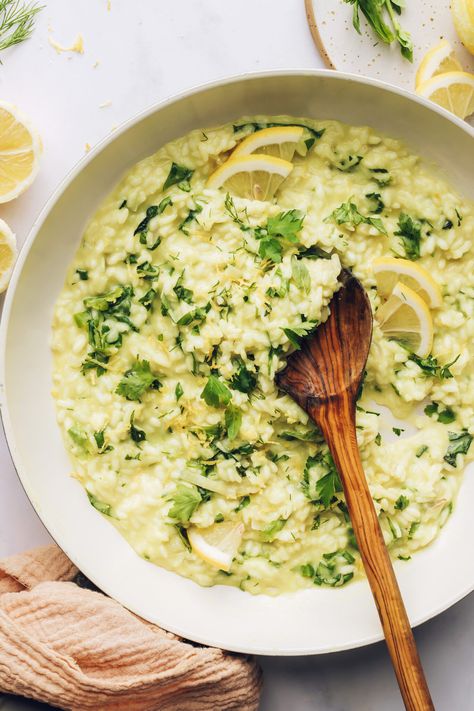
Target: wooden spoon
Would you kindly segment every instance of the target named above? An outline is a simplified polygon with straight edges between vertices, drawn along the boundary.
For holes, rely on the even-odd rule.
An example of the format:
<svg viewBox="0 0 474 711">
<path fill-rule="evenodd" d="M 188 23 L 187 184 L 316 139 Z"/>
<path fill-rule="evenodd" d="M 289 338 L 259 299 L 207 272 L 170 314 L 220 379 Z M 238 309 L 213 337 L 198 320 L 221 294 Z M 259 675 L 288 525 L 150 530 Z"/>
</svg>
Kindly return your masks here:
<svg viewBox="0 0 474 711">
<path fill-rule="evenodd" d="M 357 395 L 362 381 L 372 335 L 372 312 L 368 298 L 360 282 L 344 269 L 339 279 L 343 284 L 330 303 L 330 317 L 312 335 L 303 339 L 300 349 L 289 356 L 286 367 L 276 375 L 277 386 L 288 394 L 304 409 L 320 428 L 327 443 L 340 475 L 347 505 L 361 557 L 379 614 L 383 630 L 406 709 L 410 711 L 426 711 L 434 709 L 408 618 L 382 533 L 363 469 L 357 444 L 355 420 Z"/>
</svg>

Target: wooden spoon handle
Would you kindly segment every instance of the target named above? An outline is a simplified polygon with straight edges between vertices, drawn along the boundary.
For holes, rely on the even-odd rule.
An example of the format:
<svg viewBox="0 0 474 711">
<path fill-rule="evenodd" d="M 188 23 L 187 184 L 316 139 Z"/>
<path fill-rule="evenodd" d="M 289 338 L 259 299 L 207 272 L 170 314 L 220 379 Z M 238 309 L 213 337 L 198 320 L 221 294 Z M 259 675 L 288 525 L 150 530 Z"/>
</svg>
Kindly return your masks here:
<svg viewBox="0 0 474 711">
<path fill-rule="evenodd" d="M 367 576 L 379 614 L 385 637 L 405 706 L 408 711 L 428 711 L 434 708 L 408 618 L 386 546 L 363 469 L 356 438 L 355 409 L 349 394 L 345 393 L 334 400 L 312 408 L 309 402 L 307 411 L 319 426 L 326 440 L 340 475 L 354 532 Z"/>
</svg>

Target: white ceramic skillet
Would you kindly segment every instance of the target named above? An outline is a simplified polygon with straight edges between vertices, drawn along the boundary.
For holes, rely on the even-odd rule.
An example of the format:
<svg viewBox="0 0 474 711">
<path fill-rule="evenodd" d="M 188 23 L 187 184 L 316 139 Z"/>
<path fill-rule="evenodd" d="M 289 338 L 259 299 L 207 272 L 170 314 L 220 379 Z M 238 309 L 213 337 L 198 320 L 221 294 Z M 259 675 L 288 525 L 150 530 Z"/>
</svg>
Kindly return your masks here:
<svg viewBox="0 0 474 711">
<path fill-rule="evenodd" d="M 80 484 L 68 476 L 71 469 L 56 423 L 51 388 L 51 359 L 48 341 L 52 309 L 88 218 L 127 168 L 165 143 L 193 129 L 230 121 L 246 114 L 281 114 L 336 119 L 353 124 L 366 124 L 406 142 L 429 161 L 434 161 L 462 193 L 473 196 L 474 131 L 446 112 L 406 92 L 372 80 L 328 71 L 293 70 L 236 77 L 194 89 L 150 108 L 127 123 L 88 154 L 64 180 L 35 223 L 20 256 L 7 294 L 1 329 L 0 399 L 4 427 L 16 468 L 26 492 L 47 529 L 76 565 L 100 588 L 139 615 L 191 640 L 232 650 L 275 655 L 301 655 L 353 648 L 381 639 L 380 626 L 366 581 L 352 583 L 341 589 L 316 588 L 278 597 L 253 596 L 231 587 L 205 588 L 139 558 L 114 528 L 89 503 Z M 411 560 L 395 566 L 412 624 L 416 625 L 446 609 L 474 588 L 474 558 L 472 554 L 474 483 L 473 471 L 467 472 L 454 513 L 436 542 Z"/>
</svg>

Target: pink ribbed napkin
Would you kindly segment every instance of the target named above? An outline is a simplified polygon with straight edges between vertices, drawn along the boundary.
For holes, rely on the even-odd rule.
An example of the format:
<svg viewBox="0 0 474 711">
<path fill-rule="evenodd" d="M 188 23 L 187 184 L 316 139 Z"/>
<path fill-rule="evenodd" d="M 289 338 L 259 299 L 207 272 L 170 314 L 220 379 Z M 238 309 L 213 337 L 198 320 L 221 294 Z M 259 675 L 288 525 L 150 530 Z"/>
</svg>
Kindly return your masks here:
<svg viewBox="0 0 474 711">
<path fill-rule="evenodd" d="M 21 695 L 43 701 L 64 709 L 118 709 L 130 711 L 256 711 L 260 697 L 261 671 L 252 659 L 213 648 L 194 646 L 136 616 L 102 593 L 83 588 L 72 582 L 79 572 L 58 547 L 53 545 L 41 548 L 0 561 L 0 691 Z"/>
</svg>

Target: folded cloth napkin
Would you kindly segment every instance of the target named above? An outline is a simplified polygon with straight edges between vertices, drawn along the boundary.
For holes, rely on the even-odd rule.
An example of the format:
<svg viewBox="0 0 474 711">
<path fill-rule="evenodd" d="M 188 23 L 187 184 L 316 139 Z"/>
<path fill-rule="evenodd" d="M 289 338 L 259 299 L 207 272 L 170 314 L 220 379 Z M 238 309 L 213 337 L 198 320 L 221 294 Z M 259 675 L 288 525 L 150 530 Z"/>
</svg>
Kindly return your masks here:
<svg viewBox="0 0 474 711">
<path fill-rule="evenodd" d="M 130 711 L 256 711 L 262 682 L 260 669 L 252 659 L 213 648 L 192 645 L 136 616 L 102 593 L 81 587 L 73 582 L 79 572 L 57 546 L 51 545 L 0 561 L 0 691 L 17 694 L 43 701 L 64 709 L 126 709 Z"/>
</svg>

